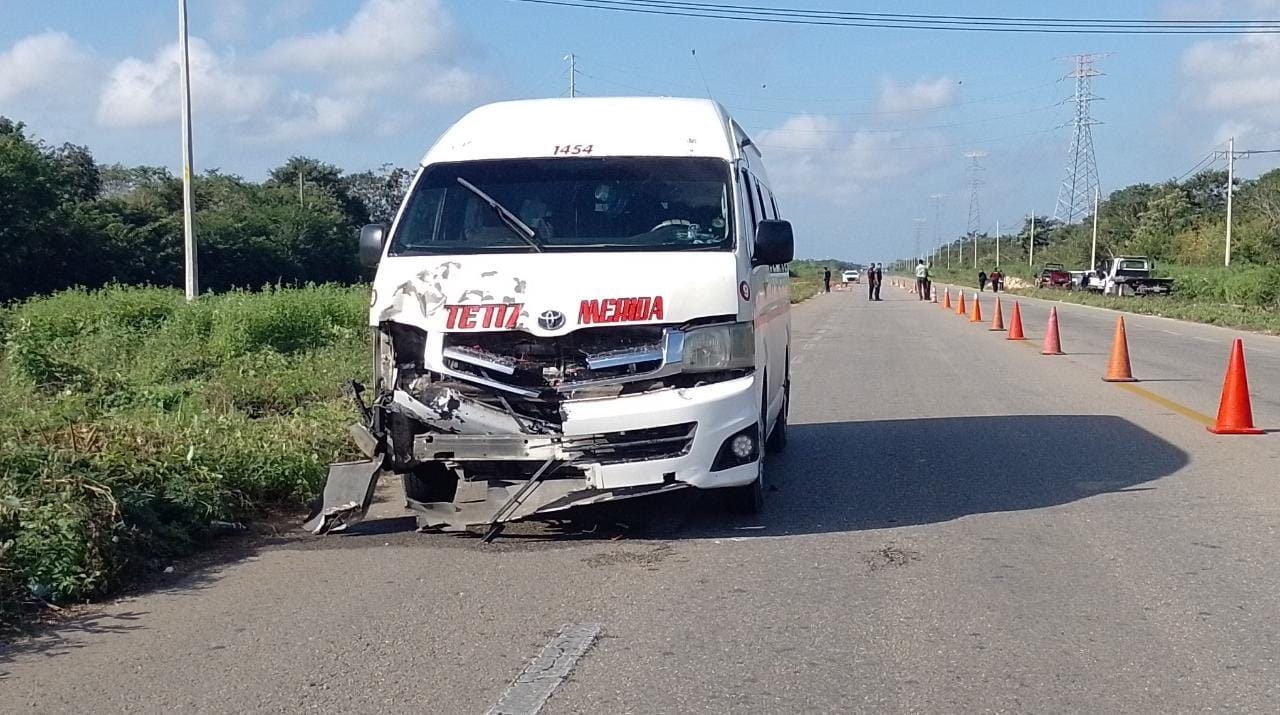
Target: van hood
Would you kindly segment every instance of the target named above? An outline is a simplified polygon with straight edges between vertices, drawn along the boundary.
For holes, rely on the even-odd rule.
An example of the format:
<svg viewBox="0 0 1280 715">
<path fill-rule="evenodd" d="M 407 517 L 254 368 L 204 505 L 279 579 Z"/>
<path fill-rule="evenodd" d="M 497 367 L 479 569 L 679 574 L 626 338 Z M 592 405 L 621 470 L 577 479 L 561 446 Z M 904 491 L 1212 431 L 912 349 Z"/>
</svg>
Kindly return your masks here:
<svg viewBox="0 0 1280 715">
<path fill-rule="evenodd" d="M 737 286 L 736 255 L 727 251 L 705 252 L 654 252 L 477 254 L 442 256 L 387 257 L 380 263 L 374 283 L 369 320 L 374 327 L 387 320 L 409 325 L 431 332 L 467 332 L 519 330 L 540 336 L 562 335 L 583 327 L 605 325 L 672 324 L 709 316 L 738 315 L 740 302 L 750 300 L 750 285 Z"/>
</svg>

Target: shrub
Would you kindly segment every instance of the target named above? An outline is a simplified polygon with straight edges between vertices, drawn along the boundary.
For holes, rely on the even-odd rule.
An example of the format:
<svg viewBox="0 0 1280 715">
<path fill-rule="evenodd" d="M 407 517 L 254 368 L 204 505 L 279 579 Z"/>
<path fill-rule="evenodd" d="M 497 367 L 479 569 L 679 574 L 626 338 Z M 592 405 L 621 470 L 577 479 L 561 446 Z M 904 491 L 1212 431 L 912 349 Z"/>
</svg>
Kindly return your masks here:
<svg viewBox="0 0 1280 715">
<path fill-rule="evenodd" d="M 8 410 L 0 425 L 0 624 L 15 620 L 31 597 L 66 603 L 109 594 L 171 558 L 202 547 L 212 521 L 249 519 L 271 505 L 300 505 L 320 492 L 328 462 L 354 457 L 344 429 L 354 417 L 339 388 L 343 381 L 367 371 L 366 291 L 360 288 L 312 287 L 212 296 L 188 304 L 176 290 L 114 287 L 95 291 L 74 290 L 0 309 L 4 340 L 0 363 L 0 399 Z"/>
</svg>

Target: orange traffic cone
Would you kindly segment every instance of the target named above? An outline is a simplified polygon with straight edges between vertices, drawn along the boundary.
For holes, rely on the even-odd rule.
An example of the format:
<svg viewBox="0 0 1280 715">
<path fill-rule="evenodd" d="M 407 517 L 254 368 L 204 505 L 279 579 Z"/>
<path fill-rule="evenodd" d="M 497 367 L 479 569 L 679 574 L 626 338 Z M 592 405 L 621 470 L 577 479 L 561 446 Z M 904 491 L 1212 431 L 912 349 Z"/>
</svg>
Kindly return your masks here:
<svg viewBox="0 0 1280 715">
<path fill-rule="evenodd" d="M 956 309 L 956 314 L 962 316 L 966 315 L 966 308 L 964 295 L 963 291 L 960 291 Z"/>
<path fill-rule="evenodd" d="M 1063 355 L 1061 348 L 1058 320 L 1056 307 L 1051 309 L 1048 325 L 1043 344 L 1042 355 Z"/>
<path fill-rule="evenodd" d="M 939 303 L 938 298 L 938 291 L 934 288 L 929 291 L 930 295 L 931 302 L 935 304 Z"/>
<path fill-rule="evenodd" d="M 994 312 L 993 321 L 989 330 L 992 331 L 1004 331 L 1005 327 L 1002 314 L 1001 301 L 997 296 Z"/>
<path fill-rule="evenodd" d="M 1023 329 L 1020 311 L 1019 302 L 1015 301 L 1011 317 L 1010 327 L 1007 340 L 1016 341 L 1026 340 Z"/>
<path fill-rule="evenodd" d="M 944 299 L 942 305 L 945 309 L 950 309 L 953 307 L 951 299 L 949 287 L 946 287 L 944 294 Z"/>
<path fill-rule="evenodd" d="M 1254 427 L 1246 372 L 1241 339 L 1236 339 L 1233 346 L 1222 392 L 1219 411 L 1215 425 L 1207 428 L 1213 434 L 1264 434 L 1263 430 Z"/>
<path fill-rule="evenodd" d="M 973 294 L 973 302 L 972 309 L 969 320 L 974 323 L 979 323 L 983 321 L 978 294 Z"/>
<path fill-rule="evenodd" d="M 1123 316 L 1119 316 L 1117 322 L 1107 372 L 1103 380 L 1109 382 L 1133 382 L 1137 380 L 1133 377 L 1127 344 L 1127 338 Z"/>
</svg>

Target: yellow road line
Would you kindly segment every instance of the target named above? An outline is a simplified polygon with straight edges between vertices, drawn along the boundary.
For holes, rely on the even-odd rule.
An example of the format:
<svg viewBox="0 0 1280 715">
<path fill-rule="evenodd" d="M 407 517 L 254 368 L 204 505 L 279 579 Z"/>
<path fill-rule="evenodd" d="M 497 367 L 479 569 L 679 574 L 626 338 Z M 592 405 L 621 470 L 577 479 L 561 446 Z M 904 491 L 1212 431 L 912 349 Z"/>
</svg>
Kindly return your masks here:
<svg viewBox="0 0 1280 715">
<path fill-rule="evenodd" d="M 1186 406 L 1154 393 L 1131 383 L 1115 383 L 1115 385 L 1165 408 L 1175 413 L 1207 426 L 1212 426 L 1216 424 L 1216 419 Z M 1021 341 L 1022 344 L 1035 349 L 1040 349 L 1032 340 Z"/>
<path fill-rule="evenodd" d="M 1130 383 L 1116 383 L 1117 386 L 1183 416 L 1207 426 L 1216 424 L 1215 420 L 1209 416 L 1149 391 Z"/>
</svg>

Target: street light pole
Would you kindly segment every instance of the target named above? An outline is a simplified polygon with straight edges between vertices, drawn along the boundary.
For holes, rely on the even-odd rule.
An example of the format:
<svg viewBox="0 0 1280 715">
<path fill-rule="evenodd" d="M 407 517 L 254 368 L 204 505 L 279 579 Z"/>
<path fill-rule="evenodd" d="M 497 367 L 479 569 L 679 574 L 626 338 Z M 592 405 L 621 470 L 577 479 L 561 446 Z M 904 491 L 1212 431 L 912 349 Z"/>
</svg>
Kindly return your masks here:
<svg viewBox="0 0 1280 715">
<path fill-rule="evenodd" d="M 190 77 L 187 22 L 187 0 L 179 0 L 180 66 L 181 126 L 181 136 L 183 148 L 183 213 L 185 296 L 188 301 L 194 300 L 199 294 L 197 248 L 194 226 L 193 160 L 191 122 Z"/>
</svg>

